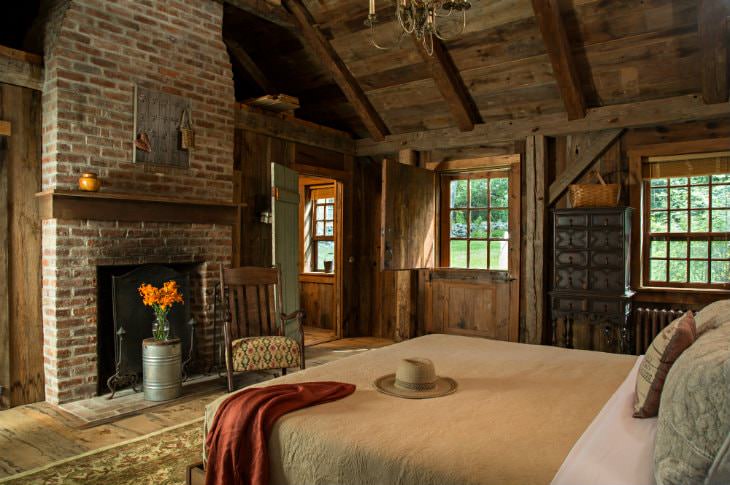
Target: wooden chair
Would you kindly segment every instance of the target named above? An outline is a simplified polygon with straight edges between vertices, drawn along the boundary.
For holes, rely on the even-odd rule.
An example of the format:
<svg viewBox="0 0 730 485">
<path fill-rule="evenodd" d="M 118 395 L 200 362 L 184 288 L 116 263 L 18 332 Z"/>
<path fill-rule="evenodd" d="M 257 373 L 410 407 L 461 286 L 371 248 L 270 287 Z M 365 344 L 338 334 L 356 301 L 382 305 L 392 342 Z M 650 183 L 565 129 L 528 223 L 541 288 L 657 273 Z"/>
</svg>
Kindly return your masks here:
<svg viewBox="0 0 730 485">
<path fill-rule="evenodd" d="M 287 315 L 280 312 L 282 297 L 280 284 L 281 274 L 279 267 L 244 267 L 229 269 L 221 268 L 222 297 L 228 300 L 224 329 L 226 352 L 226 362 L 229 392 L 233 392 L 233 373 L 238 372 L 258 370 L 279 369 L 285 374 L 288 367 L 300 366 L 301 370 L 305 368 L 303 321 L 303 310 L 298 310 Z M 285 335 L 286 323 L 296 319 L 299 335 L 298 341 Z"/>
</svg>

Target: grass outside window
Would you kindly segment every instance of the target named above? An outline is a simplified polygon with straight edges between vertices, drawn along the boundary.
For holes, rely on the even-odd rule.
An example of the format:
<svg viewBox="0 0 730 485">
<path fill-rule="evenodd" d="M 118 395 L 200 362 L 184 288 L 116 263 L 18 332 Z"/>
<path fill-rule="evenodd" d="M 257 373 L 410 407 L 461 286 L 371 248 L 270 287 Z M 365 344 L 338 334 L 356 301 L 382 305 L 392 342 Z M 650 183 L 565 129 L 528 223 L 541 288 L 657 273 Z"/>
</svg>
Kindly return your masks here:
<svg viewBox="0 0 730 485">
<path fill-rule="evenodd" d="M 447 182 L 448 214 L 441 215 L 448 218 L 448 253 L 442 262 L 445 266 L 453 268 L 484 269 L 503 271 L 508 270 L 509 260 L 509 177 L 506 171 L 495 171 L 449 176 Z"/>
</svg>

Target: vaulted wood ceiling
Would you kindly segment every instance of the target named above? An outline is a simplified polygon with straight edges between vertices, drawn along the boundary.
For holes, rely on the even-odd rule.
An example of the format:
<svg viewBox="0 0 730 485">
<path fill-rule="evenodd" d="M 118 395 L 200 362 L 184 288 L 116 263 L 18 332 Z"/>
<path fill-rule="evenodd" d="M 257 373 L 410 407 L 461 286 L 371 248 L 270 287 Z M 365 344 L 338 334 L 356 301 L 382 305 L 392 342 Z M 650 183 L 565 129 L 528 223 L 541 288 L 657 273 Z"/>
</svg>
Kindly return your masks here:
<svg viewBox="0 0 730 485">
<path fill-rule="evenodd" d="M 589 108 L 703 92 L 703 63 L 698 25 L 699 3 L 714 4 L 714 11 L 729 12 L 730 0 L 473 0 L 466 34 L 457 39 L 443 43 L 484 123 L 546 114 L 567 113 L 565 105 L 572 106 L 570 118 L 580 117 L 581 107 Z M 369 44 L 365 25 L 368 3 L 364 0 L 302 0 L 313 20 L 352 75 L 392 134 L 460 126 L 459 118 L 413 42 L 403 42 L 400 48 L 382 52 Z M 302 118 L 349 131 L 358 137 L 370 136 L 354 108 L 333 81 L 325 65 L 302 40 L 297 28 L 279 27 L 229 5 L 226 9 L 225 35 L 237 40 L 280 91 L 300 97 L 303 108 L 296 113 Z M 551 41 L 549 7 L 538 22 L 535 12 L 543 5 L 557 9 L 567 43 L 562 46 L 562 55 L 569 55 L 573 73 L 554 70 L 556 40 Z M 379 29 L 384 43 L 396 30 L 392 22 Z M 392 18 L 389 2 L 379 0 L 379 15 Z M 257 94 L 240 81 L 239 98 Z M 572 89 L 581 99 L 565 101 L 566 91 Z M 718 40 L 717 28 L 704 35 Z M 727 38 L 727 28 L 719 33 Z"/>
</svg>

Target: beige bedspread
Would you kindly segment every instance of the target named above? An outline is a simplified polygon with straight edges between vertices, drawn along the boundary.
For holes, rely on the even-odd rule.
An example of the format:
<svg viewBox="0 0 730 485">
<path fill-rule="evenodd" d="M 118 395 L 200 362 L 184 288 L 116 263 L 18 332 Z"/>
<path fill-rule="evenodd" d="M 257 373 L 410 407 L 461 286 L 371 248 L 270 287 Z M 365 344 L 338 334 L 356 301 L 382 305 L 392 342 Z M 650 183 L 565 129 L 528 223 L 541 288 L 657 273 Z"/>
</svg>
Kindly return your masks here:
<svg viewBox="0 0 730 485">
<path fill-rule="evenodd" d="M 429 335 L 320 366 L 270 381 L 260 385 L 323 380 L 333 380 L 357 384 L 357 391 L 346 399 L 289 414 L 279 421 L 270 437 L 271 485 L 455 485 L 471 484 L 494 485 L 548 485 L 573 445 L 631 370 L 636 357 L 511 343 L 450 335 Z M 439 374 L 452 377 L 458 381 L 459 389 L 454 395 L 422 401 L 399 399 L 376 392 L 371 383 L 376 377 L 394 371 L 399 359 L 414 356 L 427 357 L 433 360 Z M 224 396 L 206 408 L 206 424 L 210 421 Z"/>
</svg>

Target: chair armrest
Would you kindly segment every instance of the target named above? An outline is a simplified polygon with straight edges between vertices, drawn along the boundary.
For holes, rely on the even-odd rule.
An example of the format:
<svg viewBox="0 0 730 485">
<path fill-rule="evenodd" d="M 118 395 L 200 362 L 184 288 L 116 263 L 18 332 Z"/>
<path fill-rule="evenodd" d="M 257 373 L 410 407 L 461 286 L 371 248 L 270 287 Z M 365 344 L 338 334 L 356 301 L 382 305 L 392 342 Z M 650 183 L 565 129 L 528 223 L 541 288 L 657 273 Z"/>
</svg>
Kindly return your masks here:
<svg viewBox="0 0 730 485">
<path fill-rule="evenodd" d="M 301 309 L 288 314 L 280 313 L 280 317 L 283 321 L 287 321 L 295 319 L 299 319 L 303 318 L 305 312 Z"/>
<path fill-rule="evenodd" d="M 281 313 L 279 317 L 282 323 L 280 329 L 280 335 L 285 335 L 285 330 L 286 322 L 296 319 L 297 321 L 297 329 L 300 333 L 302 340 L 304 335 L 303 328 L 303 323 L 304 311 L 301 309 L 295 311 L 288 314 Z"/>
</svg>

